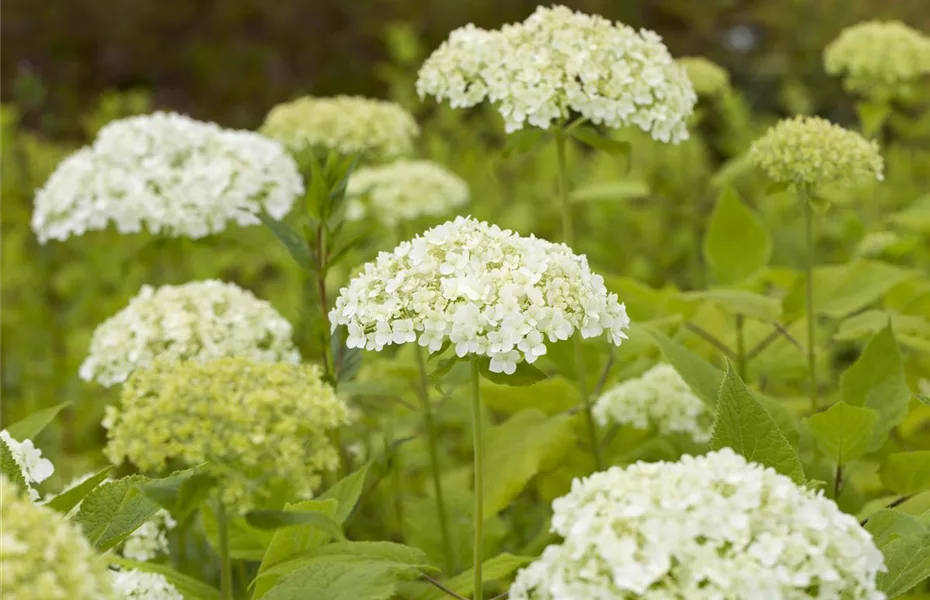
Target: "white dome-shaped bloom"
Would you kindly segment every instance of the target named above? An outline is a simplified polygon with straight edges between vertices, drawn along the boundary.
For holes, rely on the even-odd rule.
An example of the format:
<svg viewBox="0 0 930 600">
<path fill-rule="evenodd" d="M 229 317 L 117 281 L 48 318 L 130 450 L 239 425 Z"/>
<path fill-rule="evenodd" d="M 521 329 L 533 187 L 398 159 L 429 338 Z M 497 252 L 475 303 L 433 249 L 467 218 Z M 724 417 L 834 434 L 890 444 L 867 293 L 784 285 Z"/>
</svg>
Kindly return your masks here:
<svg viewBox="0 0 930 600">
<path fill-rule="evenodd" d="M 169 549 L 167 532 L 173 529 L 177 524 L 168 511 L 162 509 L 155 513 L 152 518 L 145 522 L 127 537 L 118 551 L 122 556 L 137 561 L 146 562 L 168 553 Z"/>
<path fill-rule="evenodd" d="M 80 367 L 80 378 L 107 386 L 123 382 L 134 369 L 148 366 L 157 357 L 181 360 L 206 360 L 224 357 L 240 357 L 263 361 L 299 362 L 299 354 L 291 339 L 292 327 L 270 304 L 233 284 L 214 280 L 205 280 L 175 286 L 167 285 L 155 289 L 147 285 L 129 303 L 127 307 L 97 327 L 93 335 L 88 356 Z"/>
<path fill-rule="evenodd" d="M 32 227 L 41 242 L 104 229 L 112 222 L 120 233 L 132 233 L 147 229 L 152 233 L 198 238 L 224 230 L 229 220 L 245 226 L 260 223 L 255 214 L 263 210 L 278 219 L 288 213 L 295 198 L 303 192 L 303 183 L 296 164 L 279 143 L 252 132 L 224 129 L 213 123 L 200 122 L 179 114 L 158 112 L 114 121 L 103 128 L 92 145 L 79 150 L 62 162 L 36 196 Z"/>
<path fill-rule="evenodd" d="M 400 160 L 383 166 L 361 168 L 351 175 L 347 187 L 347 196 L 356 196 L 349 200 L 350 204 L 347 208 L 347 219 L 358 220 L 369 212 L 379 221 L 390 227 L 396 226 L 399 222 L 423 216 L 441 216 L 469 203 L 469 190 L 465 181 L 438 164 L 427 160 Z M 361 197 L 368 201 L 362 203 Z"/>
<path fill-rule="evenodd" d="M 645 429 L 654 424 L 661 434 L 685 433 L 698 443 L 706 442 L 711 438 L 713 418 L 704 403 L 694 393 L 673 367 L 667 364 L 658 364 L 639 377 L 622 382 L 605 392 L 597 401 L 593 410 L 595 418 L 602 426 L 611 421 L 622 424 L 628 424 L 638 429 Z"/>
<path fill-rule="evenodd" d="M 27 492 L 31 499 L 35 501 L 39 498 L 38 492 L 31 487 L 48 479 L 54 472 L 54 466 L 52 462 L 42 456 L 42 451 L 34 446 L 32 440 L 26 439 L 21 442 L 13 438 L 5 429 L 0 432 L 0 437 L 9 449 L 15 462 L 19 466 L 26 484 L 29 486 Z"/>
<path fill-rule="evenodd" d="M 883 555 L 854 517 L 840 511 L 834 502 L 770 469 L 748 462 L 729 448 L 698 457 L 684 456 L 679 462 L 637 463 L 624 468 L 616 467 L 573 482 L 571 492 L 553 502 L 552 530 L 565 538 L 561 544 L 548 546 L 540 559 L 519 573 L 509 593 L 512 600 L 624 599 L 651 600 L 811 600 L 881 600 L 886 596 L 876 589 L 876 574 L 885 570 Z"/>
<path fill-rule="evenodd" d="M 552 342 L 569 339 L 577 329 L 585 339 L 606 333 L 613 344 L 620 345 L 630 322 L 623 305 L 606 289 L 602 277 L 591 272 L 585 257 L 574 254 L 568 246 L 518 234 L 468 217 L 458 217 L 399 245 L 392 253 L 383 252 L 342 290 L 329 316 L 333 328 L 342 324 L 348 328 L 347 346 L 380 351 L 386 345 L 416 342 L 435 353 L 448 340 L 460 358 L 469 354 L 490 357 L 490 371 L 512 374 L 521 361 L 533 362 L 546 352 L 546 337 Z"/>
<path fill-rule="evenodd" d="M 161 574 L 131 569 L 113 572 L 113 587 L 117 598 L 128 600 L 184 600 L 184 596 Z"/>
<path fill-rule="evenodd" d="M 470 24 L 457 30 L 422 64 L 416 88 L 421 98 L 430 95 L 440 101 L 448 100 L 452 107 L 469 107 L 486 100 L 497 105 L 509 133 L 521 129 L 527 124 L 545 129 L 573 111 L 595 123 L 617 128 L 636 125 L 659 141 L 676 143 L 687 138 L 686 119 L 692 113 L 697 97 L 683 68 L 674 61 L 658 35 L 645 29 L 638 31 L 624 24 L 570 10 L 564 6 L 540 7 L 522 23 L 506 25 L 501 30 L 485 31 Z"/>
</svg>

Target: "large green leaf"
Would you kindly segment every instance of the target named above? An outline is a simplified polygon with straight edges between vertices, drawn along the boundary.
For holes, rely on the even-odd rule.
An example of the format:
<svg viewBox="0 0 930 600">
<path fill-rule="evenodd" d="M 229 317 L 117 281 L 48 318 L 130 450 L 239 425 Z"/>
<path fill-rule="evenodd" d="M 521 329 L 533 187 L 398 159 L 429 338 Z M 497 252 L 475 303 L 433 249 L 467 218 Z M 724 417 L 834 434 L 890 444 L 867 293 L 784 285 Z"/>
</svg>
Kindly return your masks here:
<svg viewBox="0 0 930 600">
<path fill-rule="evenodd" d="M 239 516 L 228 519 L 228 539 L 231 558 L 236 560 L 261 561 L 274 536 L 279 530 L 272 531 L 255 528 L 248 524 L 244 518 Z M 218 532 L 215 507 L 212 502 L 202 505 L 200 513 L 204 531 L 208 541 L 214 549 L 218 548 Z M 282 531 L 287 531 L 294 528 L 287 528 Z"/>
<path fill-rule="evenodd" d="M 511 374 L 490 371 L 490 359 L 486 357 L 479 359 L 479 367 L 481 376 L 488 380 L 498 384 L 512 386 L 529 386 L 544 380 L 548 377 L 546 374 L 538 368 L 524 361 L 517 364 L 515 372 Z"/>
<path fill-rule="evenodd" d="M 729 447 L 750 461 L 773 468 L 777 471 L 792 478 L 797 483 L 804 483 L 803 469 L 798 454 L 759 401 L 752 394 L 729 364 L 721 385 L 711 446 L 716 449 Z"/>
<path fill-rule="evenodd" d="M 319 500 L 325 500 L 332 499 L 337 501 L 338 505 L 333 515 L 336 521 L 341 524 L 345 522 L 353 512 L 363 490 L 371 463 L 369 462 L 336 483 L 320 495 Z"/>
<path fill-rule="evenodd" d="M 648 333 L 656 342 L 668 362 L 672 365 L 698 397 L 711 407 L 716 406 L 722 375 L 721 371 L 703 358 L 687 349 L 677 342 L 658 330 L 650 327 L 643 327 L 642 330 Z"/>
<path fill-rule="evenodd" d="M 174 473 L 167 477 L 140 486 L 140 491 L 163 507 L 178 519 L 183 519 L 197 509 L 208 497 L 210 492 L 216 485 L 215 479 L 195 469 L 188 469 Z"/>
<path fill-rule="evenodd" d="M 571 129 L 569 133 L 572 137 L 592 148 L 603 151 L 615 156 L 628 156 L 631 149 L 631 143 L 617 140 L 601 135 L 595 128 L 588 126 L 579 126 Z"/>
<path fill-rule="evenodd" d="M 824 451 L 839 464 L 845 464 L 862 456 L 868 451 L 874 436 L 874 427 L 878 419 L 878 413 L 872 409 L 850 405 L 840 400 L 827 410 L 812 416 L 809 420 L 810 429 L 815 438 Z"/>
<path fill-rule="evenodd" d="M 35 412 L 21 420 L 10 425 L 6 428 L 11 437 L 19 441 L 35 438 L 70 402 L 64 402 Z"/>
<path fill-rule="evenodd" d="M 281 577 L 314 563 L 325 562 L 341 562 L 346 563 L 361 562 L 371 566 L 391 567 L 404 574 L 413 575 L 423 571 L 437 571 L 436 567 L 431 564 L 423 551 L 413 547 L 387 541 L 367 542 L 352 542 L 347 541 L 328 544 L 314 549 L 308 550 L 272 566 L 259 575 L 259 577 L 274 575 Z"/>
<path fill-rule="evenodd" d="M 921 519 L 892 510 L 884 509 L 869 518 L 865 528 L 872 534 L 875 543 L 884 555 L 887 572 L 878 574 L 877 581 L 879 589 L 887 594 L 889 598 L 894 598 L 902 595 L 930 576 L 930 532 Z"/>
<path fill-rule="evenodd" d="M 770 297 L 750 292 L 739 290 L 714 289 L 705 291 L 685 293 L 682 297 L 704 301 L 715 305 L 730 314 L 737 315 L 743 315 L 765 321 L 773 321 L 779 318 L 781 314 L 781 305 L 780 301 Z"/>
<path fill-rule="evenodd" d="M 333 537 L 344 538 L 340 525 L 333 517 L 321 510 L 286 510 L 256 509 L 248 512 L 245 517 L 248 524 L 258 529 L 277 529 L 298 526 L 308 526 L 316 528 Z"/>
<path fill-rule="evenodd" d="M 720 194 L 709 222 L 703 245 L 704 256 L 716 279 L 721 283 L 733 283 L 745 280 L 767 265 L 772 251 L 772 242 L 769 233 L 758 216 L 742 202 L 735 190 L 727 186 Z"/>
<path fill-rule="evenodd" d="M 181 593 L 185 600 L 220 600 L 221 594 L 217 589 L 192 577 L 180 573 L 169 566 L 151 562 L 141 562 L 120 557 L 109 553 L 107 559 L 109 564 L 129 569 L 133 569 L 145 572 L 160 574 Z"/>
<path fill-rule="evenodd" d="M 154 501 L 140 492 L 138 487 L 154 481 L 141 475 L 132 475 L 99 485 L 84 498 L 74 520 L 81 525 L 87 537 L 99 551 L 105 551 L 117 545 L 155 514 L 161 507 Z"/>
<path fill-rule="evenodd" d="M 566 414 L 548 418 L 541 410 L 527 409 L 515 415 L 502 424 L 488 430 L 485 446 L 485 461 L 486 465 L 484 499 L 484 512 L 486 516 L 491 516 L 507 507 L 511 502 L 525 487 L 527 482 L 538 473 L 544 465 L 554 463 L 573 446 L 575 438 L 571 420 Z"/>
<path fill-rule="evenodd" d="M 399 578 L 396 570 L 388 566 L 367 564 L 363 562 L 319 562 L 304 567 L 283 578 L 261 598 L 265 600 L 306 600 L 311 597 L 329 600 L 387 600 L 394 595 Z"/>
<path fill-rule="evenodd" d="M 867 307 L 881 298 L 883 294 L 899 283 L 914 276 L 915 271 L 873 260 L 861 260 L 839 265 L 822 266 L 815 269 L 814 284 L 815 306 L 817 313 L 835 319 L 843 318 Z M 800 315 L 803 311 L 805 290 L 803 278 L 799 278 L 798 283 L 785 302 L 786 312 Z"/>
<path fill-rule="evenodd" d="M 895 453 L 888 456 L 882 465 L 880 472 L 881 481 L 885 487 L 900 495 L 911 495 L 930 489 L 930 450 Z"/>
<path fill-rule="evenodd" d="M 482 562 L 482 578 L 484 582 L 500 581 L 509 578 L 512 573 L 533 561 L 533 557 L 520 556 L 507 553 L 504 553 Z M 474 589 L 473 570 L 469 569 L 447 580 L 442 581 L 443 586 L 455 593 L 466 597 L 471 596 Z M 441 600 L 449 598 L 444 592 L 434 587 L 423 585 L 417 585 L 416 587 L 405 591 L 404 596 L 412 600 Z"/>
<path fill-rule="evenodd" d="M 76 506 L 98 485 L 106 479 L 114 467 L 107 467 L 78 484 L 64 491 L 50 500 L 47 504 L 48 507 L 59 512 L 66 514 Z"/>
<path fill-rule="evenodd" d="M 873 448 L 878 445 L 883 437 L 906 416 L 911 394 L 905 376 L 903 366 L 893 331 L 889 325 L 877 333 L 869 342 L 858 359 L 842 376 L 841 380 L 843 400 L 850 405 L 874 409 L 878 413 L 879 417 L 874 429 Z"/>
<path fill-rule="evenodd" d="M 312 271 L 316 268 L 314 256 L 305 239 L 297 232 L 290 228 L 287 224 L 276 220 L 266 213 L 261 212 L 257 215 L 265 225 L 279 240 L 285 247 L 291 256 L 304 270 Z"/>
<path fill-rule="evenodd" d="M 10 449 L 6 442 L 0 439 L 0 473 L 19 488 L 22 494 L 29 487 L 26 482 L 21 469 L 16 462 Z"/>
<path fill-rule="evenodd" d="M 508 415 L 512 415 L 526 409 L 535 408 L 551 415 L 562 413 L 578 405 L 580 399 L 576 384 L 563 377 L 551 377 L 532 386 L 515 387 L 497 384 L 485 381 L 481 386 L 481 395 L 483 403 L 490 409 Z"/>
</svg>

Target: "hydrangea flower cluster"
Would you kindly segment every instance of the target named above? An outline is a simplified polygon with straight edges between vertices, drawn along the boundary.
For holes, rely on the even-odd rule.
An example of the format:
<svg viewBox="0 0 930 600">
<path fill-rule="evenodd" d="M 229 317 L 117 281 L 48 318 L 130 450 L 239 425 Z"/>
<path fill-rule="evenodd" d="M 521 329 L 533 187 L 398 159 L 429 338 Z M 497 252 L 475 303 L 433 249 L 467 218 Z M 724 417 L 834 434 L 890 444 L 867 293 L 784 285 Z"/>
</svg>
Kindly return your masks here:
<svg viewBox="0 0 930 600">
<path fill-rule="evenodd" d="M 167 532 L 173 529 L 177 524 L 168 511 L 162 509 L 155 513 L 152 518 L 145 522 L 128 536 L 122 544 L 119 551 L 122 556 L 136 561 L 147 562 L 169 552 Z"/>
<path fill-rule="evenodd" d="M 158 112 L 114 121 L 103 128 L 92 145 L 79 150 L 62 162 L 36 196 L 32 226 L 41 243 L 50 239 L 61 240 L 90 231 L 104 229 L 112 222 L 120 233 L 132 233 L 147 229 L 153 233 L 198 238 L 222 231 L 230 220 L 244 226 L 258 224 L 257 213 L 263 210 L 278 219 L 288 213 L 296 197 L 303 192 L 303 184 L 296 163 L 277 142 L 252 132 L 224 129 L 213 123 L 200 122 L 179 114 Z"/>
<path fill-rule="evenodd" d="M 682 57 L 676 61 L 684 68 L 692 84 L 697 95 L 701 97 L 713 97 L 729 88 L 730 82 L 729 72 L 706 58 L 696 56 L 692 57 Z"/>
<path fill-rule="evenodd" d="M 347 218 L 357 221 L 370 212 L 380 222 L 390 227 L 396 226 L 399 222 L 423 216 L 441 216 L 469 203 L 469 189 L 464 181 L 438 164 L 427 160 L 399 160 L 386 165 L 360 168 L 350 177 L 347 187 L 347 196 L 351 197 L 347 209 Z M 368 202 L 362 202 L 361 196 Z"/>
<path fill-rule="evenodd" d="M 239 512 L 264 499 L 269 489 L 288 484 L 299 494 L 309 494 L 319 484 L 321 473 L 338 468 L 339 456 L 329 437 L 329 432 L 352 421 L 353 413 L 328 384 L 322 382 L 317 366 L 252 361 L 244 358 L 223 358 L 207 362 L 175 362 L 159 359 L 151 367 L 135 371 L 123 387 L 119 407 L 109 406 L 104 424 L 108 431 L 107 457 L 116 465 L 126 459 L 144 472 L 161 472 L 170 464 L 199 465 L 222 482 L 222 500 Z"/>
<path fill-rule="evenodd" d="M 605 392 L 597 401 L 593 410 L 594 416 L 602 426 L 611 421 L 622 424 L 628 424 L 638 429 L 647 429 L 651 424 L 656 425 L 660 434 L 684 433 L 696 442 L 703 443 L 710 440 L 713 427 L 713 417 L 703 402 L 694 393 L 673 367 L 667 364 L 659 364 L 645 372 L 642 376 L 622 382 Z"/>
<path fill-rule="evenodd" d="M 205 360 L 227 356 L 237 356 L 266 361 L 299 362 L 299 354 L 291 339 L 292 327 L 270 304 L 233 284 L 214 280 L 205 280 L 176 286 L 168 285 L 154 289 L 146 284 L 124 309 L 98 326 L 94 332 L 88 355 L 80 368 L 80 378 L 109 386 L 122 382 L 136 369 L 148 366 L 157 356 L 180 360 Z"/>
<path fill-rule="evenodd" d="M 497 105 L 508 133 L 519 130 L 527 124 L 544 129 L 575 112 L 595 123 L 617 128 L 636 125 L 659 141 L 676 143 L 687 138 L 686 120 L 693 110 L 697 98 L 684 69 L 675 62 L 657 34 L 644 29 L 639 31 L 623 24 L 573 11 L 563 6 L 541 7 L 522 23 L 506 25 L 501 30 L 489 31 L 470 25 L 457 29 L 422 65 L 417 82 L 417 90 L 421 98 L 431 94 L 439 101 L 448 100 L 453 108 L 470 107 L 486 100 Z"/>
<path fill-rule="evenodd" d="M 399 245 L 392 253 L 383 252 L 342 290 L 329 316 L 333 328 L 341 324 L 348 327 L 347 346 L 379 351 L 388 345 L 415 342 L 435 353 L 448 341 L 459 358 L 469 354 L 490 357 L 490 371 L 512 374 L 520 362 L 532 363 L 546 352 L 546 338 L 551 342 L 569 339 L 577 329 L 585 339 L 606 333 L 613 344 L 620 346 L 630 322 L 623 304 L 605 288 L 603 278 L 591 272 L 585 257 L 573 254 L 568 246 L 518 234 L 468 217 L 458 217 Z"/>
<path fill-rule="evenodd" d="M 394 103 L 357 96 L 338 96 L 334 97 L 306 97 L 275 106 L 269 113 L 261 130 L 266 135 L 280 141 L 294 154 L 307 150 L 332 150 L 342 154 L 362 154 L 372 158 L 385 159 L 411 153 L 414 138 L 419 135 L 419 129 L 413 117 L 400 106 Z"/>
<path fill-rule="evenodd" d="M 21 471 L 28 488 L 26 491 L 32 500 L 38 500 L 39 494 L 32 486 L 47 480 L 54 472 L 54 466 L 51 461 L 42 456 L 42 451 L 34 446 L 32 440 L 27 439 L 20 442 L 10 436 L 9 431 L 3 430 L 0 434 L 0 438 L 10 451 L 13 459 Z"/>
<path fill-rule="evenodd" d="M 183 595 L 160 574 L 131 569 L 129 570 L 121 570 L 113 573 L 113 586 L 119 598 L 127 600 L 184 600 Z"/>
<path fill-rule="evenodd" d="M 830 74 L 843 77 L 844 87 L 850 92 L 885 100 L 897 96 L 909 84 L 930 73 L 930 37 L 898 21 L 867 21 L 844 29 L 838 37 L 825 48 L 824 55 L 825 70 Z"/>
<path fill-rule="evenodd" d="M 819 117 L 799 116 L 783 120 L 771 128 L 751 146 L 749 153 L 749 160 L 776 182 L 816 188 L 824 184 L 837 183 L 851 184 L 883 179 L 883 161 L 876 143 L 865 139 L 857 133 L 845 129 Z"/>
<path fill-rule="evenodd" d="M 519 573 L 510 591 L 511 600 L 562 600 L 588 598 L 655 600 L 677 598 L 705 600 L 725 598 L 729 600 L 840 598 L 852 600 L 883 600 L 886 596 L 876 589 L 876 575 L 885 569 L 882 554 L 854 517 L 840 511 L 834 502 L 795 483 L 772 469 L 748 462 L 729 448 L 700 457 L 684 456 L 679 462 L 637 463 L 626 468 L 614 467 L 573 483 L 571 493 L 553 502 L 552 530 L 565 537 L 561 544 L 548 546 L 540 559 Z"/>
<path fill-rule="evenodd" d="M 21 494 L 16 485 L 0 474 L 0 520 L 3 524 L 0 547 L 0 587 L 4 600 L 106 600 L 113 598 L 110 576 L 103 558 L 95 553 L 78 526 L 67 521 L 63 516 L 49 508 L 36 504 Z"/>
</svg>

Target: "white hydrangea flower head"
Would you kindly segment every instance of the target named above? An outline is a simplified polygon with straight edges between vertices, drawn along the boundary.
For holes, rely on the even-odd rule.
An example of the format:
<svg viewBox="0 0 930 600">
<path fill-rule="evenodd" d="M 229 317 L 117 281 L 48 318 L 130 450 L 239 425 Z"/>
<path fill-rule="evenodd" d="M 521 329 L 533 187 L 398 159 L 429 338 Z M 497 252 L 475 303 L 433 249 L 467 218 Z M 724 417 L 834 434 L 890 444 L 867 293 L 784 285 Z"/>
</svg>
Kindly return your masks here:
<svg viewBox="0 0 930 600">
<path fill-rule="evenodd" d="M 824 66 L 829 74 L 843 77 L 844 88 L 850 92 L 885 100 L 898 96 L 912 83 L 930 73 L 930 37 L 898 21 L 867 21 L 844 29 L 838 37 L 824 49 Z"/>
<path fill-rule="evenodd" d="M 291 339 L 292 327 L 270 304 L 234 284 L 215 280 L 206 280 L 155 288 L 145 285 L 124 309 L 98 326 L 94 332 L 88 355 L 80 368 L 80 378 L 107 386 L 124 382 L 134 369 L 146 367 L 157 357 L 180 360 L 208 360 L 223 357 L 241 357 L 262 361 L 299 362 L 300 356 Z"/>
<path fill-rule="evenodd" d="M 333 329 L 342 324 L 348 328 L 347 346 L 379 351 L 388 345 L 416 342 L 435 353 L 448 341 L 458 357 L 473 355 L 490 357 L 490 371 L 512 374 L 520 362 L 532 363 L 546 352 L 546 341 L 569 340 L 577 329 L 584 339 L 606 334 L 612 343 L 620 346 L 630 321 L 616 294 L 607 292 L 603 278 L 590 270 L 586 257 L 574 254 L 568 246 L 516 233 L 467 217 L 458 217 L 399 245 L 393 252 L 383 252 L 342 289 L 329 316 Z"/>
<path fill-rule="evenodd" d="M 38 500 L 39 494 L 32 486 L 47 480 L 54 472 L 54 466 L 52 462 L 42 456 L 42 451 L 34 446 L 33 440 L 27 439 L 20 442 L 13 438 L 7 430 L 1 430 L 0 438 L 7 445 L 15 462 L 22 472 L 23 478 L 28 486 L 27 492 L 32 500 Z"/>
<path fill-rule="evenodd" d="M 142 571 L 134 569 L 113 572 L 113 586 L 118 598 L 129 600 L 184 600 L 184 597 L 162 574 Z"/>
<path fill-rule="evenodd" d="M 350 198 L 347 208 L 347 219 L 358 220 L 369 213 L 386 226 L 395 227 L 398 223 L 424 216 L 442 216 L 469 203 L 469 190 L 465 181 L 435 162 L 424 160 L 399 160 L 385 165 L 361 168 L 352 174 L 348 183 L 346 193 Z"/>
<path fill-rule="evenodd" d="M 344 96 L 330 97 L 305 97 L 275 106 L 269 113 L 261 130 L 266 135 L 280 141 L 294 154 L 308 150 L 319 151 L 335 151 L 344 155 L 358 154 L 377 159 L 386 159 L 409 154 L 413 146 L 413 141 L 419 134 L 419 128 L 411 114 L 395 103 L 356 96 Z"/>
<path fill-rule="evenodd" d="M 876 588 L 876 575 L 885 570 L 883 555 L 855 518 L 840 511 L 834 502 L 772 470 L 746 461 L 729 448 L 698 457 L 684 456 L 679 462 L 636 463 L 625 468 L 616 467 L 573 482 L 571 492 L 553 502 L 552 530 L 564 538 L 563 543 L 547 547 L 541 558 L 520 572 L 510 590 L 510 600 L 565 600 L 581 598 L 664 600 L 683 598 L 690 600 L 807 600 L 812 599 L 883 600 L 886 596 Z"/>
<path fill-rule="evenodd" d="M 123 543 L 119 551 L 126 558 L 142 562 L 146 562 L 168 553 L 169 547 L 167 536 L 167 532 L 173 529 L 177 524 L 168 511 L 161 509 L 155 515 L 130 534 Z"/>
<path fill-rule="evenodd" d="M 683 68 L 675 62 L 657 33 L 643 29 L 638 31 L 621 23 L 571 10 L 565 6 L 540 7 L 522 23 L 506 25 L 500 30 L 488 31 L 469 25 L 456 30 L 421 66 L 417 83 L 419 97 L 433 96 L 439 101 L 447 100 L 453 108 L 473 106 L 483 101 L 495 104 L 504 118 L 506 131 L 513 132 L 529 125 L 545 129 L 574 112 L 594 123 L 614 128 L 637 126 L 659 141 L 676 143 L 689 137 L 685 122 L 693 110 L 697 97 Z"/>
<path fill-rule="evenodd" d="M 602 426 L 610 422 L 630 425 L 638 429 L 645 429 L 655 424 L 660 434 L 683 433 L 699 444 L 710 440 L 713 427 L 713 416 L 702 401 L 696 395 L 671 365 L 659 363 L 639 377 L 627 380 L 607 390 L 597 401 L 593 410 L 594 417 Z"/>
<path fill-rule="evenodd" d="M 79 150 L 63 161 L 36 195 L 32 226 L 40 242 L 60 240 L 89 231 L 105 229 L 111 223 L 122 233 L 135 233 L 147 228 L 151 233 L 198 238 L 222 231 L 230 221 L 244 226 L 258 224 L 257 213 L 263 210 L 275 218 L 281 218 L 288 213 L 296 197 L 303 193 L 303 183 L 296 164 L 279 143 L 252 132 L 224 129 L 213 123 L 202 122 L 174 113 L 159 112 L 113 121 L 102 129 L 92 145 Z"/>
</svg>

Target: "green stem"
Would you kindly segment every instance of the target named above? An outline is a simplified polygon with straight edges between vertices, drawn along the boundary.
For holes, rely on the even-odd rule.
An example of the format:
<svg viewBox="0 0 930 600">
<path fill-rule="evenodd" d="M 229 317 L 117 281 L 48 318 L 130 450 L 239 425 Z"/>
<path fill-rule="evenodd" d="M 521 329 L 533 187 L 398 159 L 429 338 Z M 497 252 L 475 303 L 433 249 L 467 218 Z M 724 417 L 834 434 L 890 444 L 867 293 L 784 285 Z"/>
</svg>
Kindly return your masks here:
<svg viewBox="0 0 930 600">
<path fill-rule="evenodd" d="M 745 382 L 746 378 L 747 360 L 745 349 L 744 328 L 744 316 L 741 314 L 736 314 L 736 343 L 737 365 L 737 371 L 741 379 Z"/>
<path fill-rule="evenodd" d="M 484 454 L 482 435 L 482 412 L 481 408 L 479 363 L 477 359 L 472 359 L 472 401 L 473 423 L 474 485 L 474 509 L 473 519 L 474 533 L 473 554 L 474 600 L 482 600 L 483 596 L 482 556 L 483 550 L 483 486 Z"/>
<path fill-rule="evenodd" d="M 225 507 L 221 499 L 217 501 L 217 523 L 219 547 L 219 551 L 221 563 L 221 591 L 223 600 L 232 600 L 233 596 L 232 573 L 229 548 L 228 525 L 228 521 Z"/>
<path fill-rule="evenodd" d="M 586 372 L 584 361 L 581 336 L 577 336 L 573 339 L 575 367 L 578 377 L 578 385 L 579 393 L 583 403 L 589 441 L 594 459 L 595 471 L 603 470 L 603 464 L 598 437 L 597 428 L 593 415 L 593 405 L 587 391 Z M 573 217 L 571 202 L 569 197 L 567 176 L 565 131 L 561 126 L 554 130 L 557 155 L 559 193 L 561 201 L 563 237 L 565 243 L 571 246 L 574 241 Z"/>
<path fill-rule="evenodd" d="M 806 284 L 807 347 L 807 354 L 809 373 L 809 392 L 811 413 L 816 412 L 818 408 L 818 396 L 815 349 L 815 337 L 816 315 L 814 303 L 814 276 L 815 254 L 813 227 L 813 213 L 808 190 L 802 188 L 799 194 L 803 207 L 805 226 L 806 254 L 805 268 Z"/>
<path fill-rule="evenodd" d="M 425 365 L 422 347 L 415 342 L 415 354 L 419 371 L 421 392 L 420 396 L 425 425 L 427 430 L 428 445 L 432 479 L 437 508 L 437 513 L 445 556 L 447 572 L 452 574 L 455 570 L 455 563 L 452 544 L 448 524 L 441 481 L 441 474 L 437 451 L 438 443 L 437 431 L 433 420 L 429 394 L 429 380 Z"/>
</svg>

